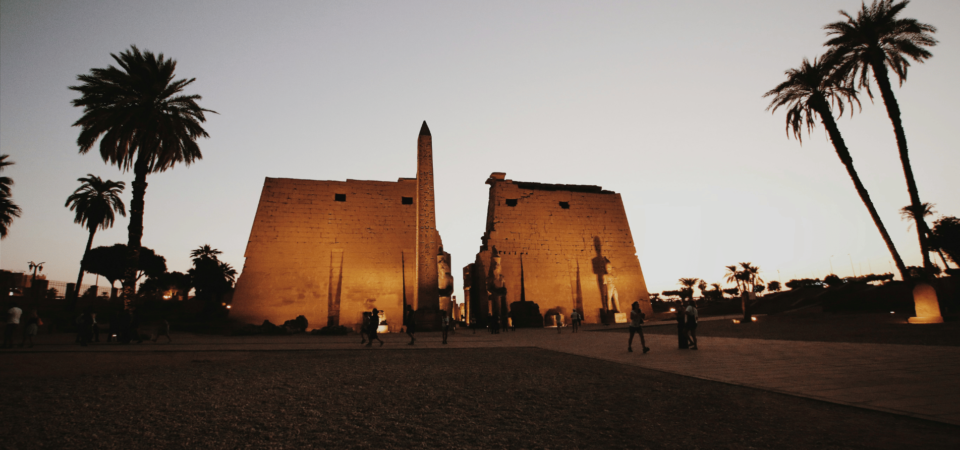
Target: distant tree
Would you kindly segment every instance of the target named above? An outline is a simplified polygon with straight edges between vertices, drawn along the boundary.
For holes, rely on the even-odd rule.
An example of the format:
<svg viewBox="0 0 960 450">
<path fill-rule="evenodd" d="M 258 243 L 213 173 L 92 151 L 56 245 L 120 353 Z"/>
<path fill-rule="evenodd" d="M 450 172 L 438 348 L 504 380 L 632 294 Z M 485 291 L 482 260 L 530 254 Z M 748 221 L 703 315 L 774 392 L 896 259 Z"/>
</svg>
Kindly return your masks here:
<svg viewBox="0 0 960 450">
<path fill-rule="evenodd" d="M 200 124 L 205 122 L 205 113 L 212 112 L 197 105 L 200 95 L 182 95 L 183 90 L 196 79 L 182 79 L 174 81 L 176 61 L 133 47 L 112 57 L 121 68 L 91 69 L 89 74 L 78 76 L 79 85 L 69 88 L 80 93 L 81 97 L 73 100 L 73 106 L 83 108 L 83 115 L 74 125 L 82 128 L 77 141 L 80 154 L 85 154 L 100 140 L 100 155 L 104 161 L 117 166 L 124 171 L 132 169 L 135 176 L 132 185 L 133 195 L 130 205 L 131 216 L 128 231 L 128 251 L 124 287 L 124 302 L 128 306 L 136 291 L 136 275 L 143 229 L 144 196 L 147 185 L 146 178 L 148 174 L 162 172 L 181 162 L 188 165 L 203 157 L 196 139 L 209 136 Z"/>
<path fill-rule="evenodd" d="M 219 250 L 213 249 L 207 244 L 191 252 L 194 265 L 188 272 L 196 290 L 196 296 L 214 306 L 221 301 L 223 296 L 233 288 L 237 273 L 229 264 L 218 260 L 218 255 L 223 254 Z"/>
<path fill-rule="evenodd" d="M 766 286 L 763 284 L 757 284 L 753 286 L 753 292 L 757 294 L 762 293 L 765 289 L 766 291 Z"/>
<path fill-rule="evenodd" d="M 901 220 L 910 220 L 916 223 L 922 222 L 927 231 L 927 239 L 928 251 L 936 251 L 939 255 L 946 268 L 950 268 L 937 238 L 929 227 L 926 222 L 926 218 L 937 214 L 934 204 L 926 202 L 921 204 L 920 211 L 915 210 L 912 205 L 905 206 L 900 210 Z"/>
<path fill-rule="evenodd" d="M 21 208 L 12 201 L 11 195 L 11 188 L 14 184 L 13 179 L 3 176 L 0 179 L 0 239 L 5 238 L 12 223 L 14 218 L 20 217 L 22 212 Z M 10 155 L 0 155 L 0 172 L 4 171 L 4 167 L 15 164 L 14 162 L 6 160 Z"/>
<path fill-rule="evenodd" d="M 681 291 L 681 298 L 688 298 L 692 299 L 693 295 L 693 289 L 697 284 L 700 280 L 697 278 L 679 278 L 679 284 L 684 287 Z"/>
<path fill-rule="evenodd" d="M 797 289 L 803 287 L 820 286 L 824 283 L 818 279 L 793 279 L 784 284 L 791 289 Z"/>
<path fill-rule="evenodd" d="M 128 268 L 126 257 L 129 253 L 125 244 L 116 244 L 109 247 L 98 247 L 90 250 L 81 263 L 87 272 L 98 274 L 105 277 L 113 287 L 116 281 L 123 279 Z M 153 250 L 146 247 L 142 247 L 139 258 L 138 268 L 135 272 L 135 283 L 146 277 L 160 277 L 166 270 L 165 258 L 156 254 Z"/>
<path fill-rule="evenodd" d="M 799 69 L 786 70 L 787 80 L 768 92 L 763 97 L 774 97 L 767 109 L 774 113 L 781 107 L 787 108 L 786 125 L 788 136 L 792 134 L 802 145 L 802 133 L 805 128 L 809 135 L 815 127 L 818 119 L 823 123 L 837 154 L 854 184 L 855 188 L 871 217 L 902 275 L 906 277 L 906 269 L 867 191 L 854 167 L 852 158 L 847 148 L 834 118 L 831 105 L 835 105 L 840 116 L 844 115 L 844 103 L 848 103 L 852 107 L 855 102 L 859 105 L 855 89 L 844 86 L 842 74 L 833 70 L 835 61 L 827 56 L 810 62 L 805 57 Z"/>
<path fill-rule="evenodd" d="M 218 260 L 218 255 L 222 254 L 222 252 L 216 249 L 214 249 L 208 244 L 206 244 L 200 247 L 199 247 L 191 252 L 191 257 L 195 265 L 199 260 L 205 259 L 210 260 Z"/>
<path fill-rule="evenodd" d="M 824 28 L 831 37 L 825 44 L 834 57 L 836 73 L 847 80 L 848 85 L 863 88 L 872 99 L 869 78 L 871 72 L 879 89 L 893 127 L 913 210 L 923 210 L 909 158 L 907 142 L 901 119 L 901 112 L 890 82 L 888 68 L 897 76 L 901 85 L 907 79 L 907 70 L 910 65 L 909 59 L 921 63 L 933 56 L 925 47 L 936 46 L 937 40 L 931 35 L 937 31 L 933 25 L 921 23 L 914 19 L 897 17 L 910 2 L 904 1 L 895 3 L 891 0 L 874 0 L 869 8 L 863 3 L 855 19 L 845 11 L 839 11 L 847 20 L 827 24 Z M 931 270 L 932 264 L 928 253 L 926 240 L 928 228 L 922 220 L 916 220 L 917 229 L 924 269 Z"/>
<path fill-rule="evenodd" d="M 722 300 L 724 296 L 723 295 L 723 291 L 720 284 L 718 283 L 711 283 L 711 285 L 714 289 L 710 291 L 709 291 L 714 300 Z"/>
<path fill-rule="evenodd" d="M 954 264 L 960 266 L 960 218 L 949 216 L 945 216 L 934 222 L 933 235 L 939 248 L 944 252 Z"/>
<path fill-rule="evenodd" d="M 708 285 L 705 280 L 700 280 L 697 286 L 700 292 L 702 297 L 706 297 L 706 294 Z"/>
<path fill-rule="evenodd" d="M 115 220 L 115 213 L 126 216 L 125 206 L 120 197 L 125 186 L 125 182 L 117 182 L 109 180 L 104 180 L 89 173 L 87 177 L 78 179 L 82 184 L 68 198 L 64 206 L 76 212 L 74 222 L 86 228 L 90 232 L 82 260 L 90 252 L 94 236 L 98 229 L 107 229 L 112 227 Z M 73 292 L 68 294 L 71 299 L 70 310 L 75 308 L 84 273 L 84 268 L 81 261 L 76 287 Z"/>
<path fill-rule="evenodd" d="M 743 277 L 740 271 L 736 265 L 730 265 L 726 267 L 727 271 L 725 277 L 725 281 L 728 283 L 735 283 L 737 287 L 737 291 L 733 295 L 740 295 L 738 294 L 745 291 L 742 285 L 742 279 Z"/>
<path fill-rule="evenodd" d="M 823 278 L 823 282 L 830 287 L 840 286 L 840 285 L 844 284 L 844 281 L 834 274 L 830 274 Z"/>
<path fill-rule="evenodd" d="M 724 289 L 723 292 L 729 295 L 738 295 L 740 294 L 740 290 L 737 288 L 731 288 L 727 289 Z"/>
<path fill-rule="evenodd" d="M 768 291 L 769 290 L 774 292 L 778 292 L 781 290 L 781 286 L 779 281 L 772 281 L 767 284 Z"/>
</svg>

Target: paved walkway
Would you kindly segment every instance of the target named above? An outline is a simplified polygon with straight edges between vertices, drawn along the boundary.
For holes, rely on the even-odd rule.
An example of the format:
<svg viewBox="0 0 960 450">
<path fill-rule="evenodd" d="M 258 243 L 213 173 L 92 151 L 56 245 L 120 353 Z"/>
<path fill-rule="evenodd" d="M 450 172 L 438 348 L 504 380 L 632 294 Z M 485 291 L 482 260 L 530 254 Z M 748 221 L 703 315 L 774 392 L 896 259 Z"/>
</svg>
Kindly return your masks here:
<svg viewBox="0 0 960 450">
<path fill-rule="evenodd" d="M 700 338 L 700 350 L 678 350 L 676 335 L 647 335 L 647 345 L 653 350 L 647 354 L 626 352 L 627 331 L 596 332 L 588 330 L 574 335 L 568 327 L 559 334 L 554 329 L 522 330 L 494 335 L 481 330 L 474 334 L 465 329 L 451 335 L 449 345 L 441 345 L 439 333 L 420 333 L 416 346 L 408 346 L 406 336 L 397 334 L 382 335 L 387 344 L 382 348 L 362 349 L 357 336 L 323 337 L 305 335 L 273 337 L 229 337 L 181 334 L 174 333 L 174 344 L 144 342 L 140 345 L 95 344 L 85 348 L 74 345 L 68 335 L 39 336 L 34 349 L 3 350 L 0 354 L 0 369 L 4 354 L 16 352 L 48 353 L 85 351 L 104 352 L 197 352 L 350 349 L 365 351 L 428 348 L 533 347 L 642 367 L 650 369 L 836 403 L 960 425 L 960 347 L 809 342 L 724 338 Z M 635 339 L 634 348 L 640 350 L 639 340 Z"/>
</svg>

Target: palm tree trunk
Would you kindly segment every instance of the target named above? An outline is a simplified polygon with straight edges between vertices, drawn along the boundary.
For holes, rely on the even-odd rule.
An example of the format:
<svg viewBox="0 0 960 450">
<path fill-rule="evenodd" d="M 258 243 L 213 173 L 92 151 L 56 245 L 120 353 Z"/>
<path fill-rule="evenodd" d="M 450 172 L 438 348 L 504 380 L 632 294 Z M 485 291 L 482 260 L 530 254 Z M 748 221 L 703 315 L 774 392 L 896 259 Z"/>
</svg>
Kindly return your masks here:
<svg viewBox="0 0 960 450">
<path fill-rule="evenodd" d="M 872 202 L 853 165 L 852 159 L 840 133 L 831 111 L 824 100 L 816 109 L 828 133 L 838 155 L 847 170 L 848 174 L 852 180 L 861 199 L 867 208 L 889 251 L 894 260 L 903 280 L 909 280 L 908 272 L 878 214 Z"/>
<path fill-rule="evenodd" d="M 132 184 L 133 195 L 130 206 L 130 222 L 128 228 L 128 250 L 123 282 L 123 300 L 125 309 L 129 309 L 135 296 L 139 256 L 143 231 L 144 198 L 146 189 L 147 161 L 141 150 L 134 168 L 135 178 Z"/>
<path fill-rule="evenodd" d="M 81 262 L 77 282 L 74 291 L 72 295 L 72 299 L 69 310 L 72 312 L 75 311 L 79 298 L 82 281 L 84 274 L 83 259 L 85 259 L 91 249 L 94 236 L 98 228 L 94 227 L 90 229 L 89 236 Z"/>
<path fill-rule="evenodd" d="M 879 87 L 889 116 L 893 125 L 900 157 L 907 185 L 912 207 L 916 213 L 914 214 L 924 269 L 928 271 L 933 267 L 928 250 L 926 234 L 929 231 L 922 216 L 922 206 L 909 158 L 906 139 L 901 119 L 901 114 L 898 103 L 892 91 L 887 69 L 881 56 L 880 60 L 876 58 L 871 63 L 875 79 Z"/>
</svg>

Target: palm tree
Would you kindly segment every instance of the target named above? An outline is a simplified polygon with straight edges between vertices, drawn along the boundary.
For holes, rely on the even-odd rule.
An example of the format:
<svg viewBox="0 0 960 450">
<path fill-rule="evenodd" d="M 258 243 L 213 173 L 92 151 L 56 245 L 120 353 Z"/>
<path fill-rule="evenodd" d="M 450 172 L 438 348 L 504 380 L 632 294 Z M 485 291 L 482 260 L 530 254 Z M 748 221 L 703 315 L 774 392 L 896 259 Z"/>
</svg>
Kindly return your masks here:
<svg viewBox="0 0 960 450">
<path fill-rule="evenodd" d="M 211 260 L 218 261 L 218 255 L 222 254 L 222 252 L 216 249 L 214 249 L 208 244 L 206 244 L 200 247 L 199 247 L 191 252 L 191 257 L 195 265 L 201 260 L 206 259 Z"/>
<path fill-rule="evenodd" d="M 5 238 L 12 223 L 14 218 L 20 217 L 22 210 L 11 200 L 11 187 L 14 183 L 12 179 L 5 177 L 0 177 L 0 239 Z M 9 155 L 0 155 L 0 173 L 7 166 L 15 164 L 6 160 Z"/>
<path fill-rule="evenodd" d="M 836 68 L 839 75 L 844 77 L 850 85 L 854 84 L 865 89 L 872 100 L 869 78 L 871 72 L 880 92 L 893 126 L 912 207 L 918 211 L 922 207 L 909 158 L 907 143 L 901 120 L 901 112 L 889 79 L 888 66 L 896 74 L 901 85 L 906 79 L 909 59 L 922 63 L 933 55 L 923 47 L 932 47 L 938 43 L 930 34 L 936 32 L 936 28 L 909 18 L 897 18 L 898 14 L 910 3 L 906 0 L 896 3 L 891 0 L 874 0 L 870 7 L 863 4 L 855 19 L 844 11 L 839 11 L 847 20 L 832 23 L 825 26 L 828 36 L 833 36 L 824 44 L 837 57 Z M 928 229 L 922 220 L 917 220 L 917 232 L 925 270 L 932 269 L 926 242 Z"/>
<path fill-rule="evenodd" d="M 125 183 L 108 180 L 104 180 L 89 173 L 87 177 L 78 179 L 82 184 L 67 199 L 65 206 L 76 213 L 74 222 L 88 229 L 89 235 L 83 257 L 85 258 L 91 249 L 94 236 L 98 229 L 107 229 L 112 227 L 115 220 L 115 213 L 126 216 L 125 206 L 121 199 L 120 195 L 125 187 Z M 72 295 L 71 311 L 75 306 L 84 274 L 82 258 L 76 286 Z"/>
<path fill-rule="evenodd" d="M 717 300 L 721 300 L 724 298 L 722 288 L 720 284 L 718 283 L 712 283 L 709 285 L 715 289 L 711 292 L 715 292 L 716 293 L 712 295 L 715 295 Z"/>
<path fill-rule="evenodd" d="M 679 278 L 679 284 L 684 286 L 681 297 L 687 296 L 692 299 L 693 295 L 693 289 L 697 284 L 700 280 L 697 278 Z"/>
<path fill-rule="evenodd" d="M 741 273 L 744 280 L 744 285 L 749 287 L 749 292 L 755 292 L 755 289 L 758 283 L 761 284 L 765 281 L 761 279 L 759 275 L 760 270 L 758 266 L 754 266 L 749 262 L 741 262 L 740 265 L 742 269 Z"/>
<path fill-rule="evenodd" d="M 920 205 L 920 213 L 911 205 L 904 206 L 900 211 L 901 220 L 912 220 L 916 223 L 922 222 L 927 231 L 926 236 L 928 246 L 927 251 L 937 251 L 946 268 L 949 268 L 941 247 L 937 241 L 936 237 L 925 221 L 925 218 L 939 213 L 934 209 L 935 204 L 925 202 Z"/>
<path fill-rule="evenodd" d="M 767 109 L 775 113 L 778 108 L 783 107 L 787 108 L 786 127 L 788 137 L 792 134 L 802 145 L 802 132 L 804 128 L 810 133 L 815 128 L 817 119 L 821 121 L 826 129 L 838 156 L 845 167 L 859 195 L 869 212 L 904 280 L 909 279 L 908 272 L 853 165 L 852 158 L 840 133 L 832 113 L 832 105 L 836 105 L 840 116 L 842 116 L 845 102 L 860 104 L 852 87 L 843 86 L 837 72 L 832 71 L 833 63 L 825 58 L 815 58 L 812 64 L 805 57 L 800 68 L 786 70 L 787 80 L 768 92 L 763 97 L 774 97 Z"/>
<path fill-rule="evenodd" d="M 727 269 L 726 276 L 724 281 L 728 283 L 735 283 L 738 289 L 742 293 L 744 292 L 744 288 L 741 285 L 741 275 L 736 265 L 730 265 L 725 267 Z"/>
<path fill-rule="evenodd" d="M 133 169 L 135 178 L 132 184 L 133 195 L 130 205 L 130 221 L 128 229 L 128 263 L 123 282 L 124 301 L 128 306 L 135 292 L 135 280 L 143 230 L 144 199 L 147 174 L 162 172 L 181 162 L 188 165 L 202 158 L 196 139 L 209 136 L 200 124 L 206 120 L 204 113 L 213 112 L 197 105 L 200 95 L 182 95 L 183 89 L 196 79 L 182 79 L 174 81 L 175 61 L 132 46 L 128 51 L 111 55 L 120 67 L 94 68 L 87 74 L 76 77 L 82 84 L 69 87 L 82 95 L 71 103 L 76 107 L 83 107 L 84 114 L 74 125 L 82 128 L 77 141 L 80 154 L 85 154 L 100 140 L 100 155 L 104 161 L 117 166 L 124 171 Z"/>
</svg>

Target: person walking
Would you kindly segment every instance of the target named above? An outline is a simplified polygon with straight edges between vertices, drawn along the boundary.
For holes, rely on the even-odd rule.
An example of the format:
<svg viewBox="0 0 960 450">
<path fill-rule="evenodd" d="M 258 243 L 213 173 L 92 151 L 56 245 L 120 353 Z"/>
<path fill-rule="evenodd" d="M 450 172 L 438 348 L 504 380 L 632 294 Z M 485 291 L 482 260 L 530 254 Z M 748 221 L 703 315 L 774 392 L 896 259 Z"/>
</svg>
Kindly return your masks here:
<svg viewBox="0 0 960 450">
<path fill-rule="evenodd" d="M 572 324 L 572 333 L 577 333 L 580 325 L 581 317 L 577 309 L 573 309 L 571 313 L 571 317 L 570 317 Z"/>
<path fill-rule="evenodd" d="M 7 316 L 4 331 L 4 340 L 2 345 L 0 348 L 13 348 L 16 332 L 19 325 L 22 313 L 22 309 L 19 308 L 17 303 L 13 302 L 10 309 L 7 312 Z"/>
<path fill-rule="evenodd" d="M 37 310 L 33 309 L 25 322 L 26 325 L 20 347 L 23 348 L 28 340 L 30 341 L 29 348 L 34 346 L 33 338 L 38 334 L 38 329 L 42 322 L 38 316 Z"/>
<path fill-rule="evenodd" d="M 635 334 L 639 334 L 642 350 L 644 354 L 651 350 L 645 346 L 645 340 L 642 327 L 644 315 L 640 308 L 639 302 L 633 302 L 630 314 L 630 322 L 629 329 L 630 335 L 628 343 L 628 352 L 633 352 L 632 347 L 632 342 Z"/>
<path fill-rule="evenodd" d="M 698 311 L 693 301 L 690 301 L 685 311 L 686 317 L 686 328 L 688 333 L 688 337 L 691 350 L 698 350 L 697 343 L 696 331 L 698 323 Z"/>
<path fill-rule="evenodd" d="M 363 312 L 362 315 L 360 330 L 361 338 L 361 345 L 366 345 L 367 341 L 368 330 L 371 317 L 369 312 Z"/>
<path fill-rule="evenodd" d="M 384 342 L 378 337 L 378 328 L 380 324 L 379 313 L 378 309 L 374 308 L 370 314 L 367 331 L 368 339 L 367 347 L 372 346 L 373 341 L 376 340 L 380 342 L 380 347 L 384 346 Z"/>
<path fill-rule="evenodd" d="M 414 312 L 411 306 L 408 304 L 404 306 L 404 310 L 403 325 L 405 326 L 407 335 L 410 336 L 411 340 L 407 345 L 414 345 L 416 339 L 414 335 L 416 326 L 415 321 Z"/>
<path fill-rule="evenodd" d="M 447 344 L 448 333 L 451 325 L 451 319 L 448 311 L 441 311 L 442 317 L 441 316 L 442 336 L 442 344 Z"/>
<path fill-rule="evenodd" d="M 164 336 L 168 339 L 168 343 L 172 342 L 170 335 L 170 325 L 168 321 L 164 319 L 162 324 L 158 327 L 157 332 L 155 336 L 152 341 L 156 343 L 158 339 L 162 336 Z"/>
<path fill-rule="evenodd" d="M 686 329 L 686 316 L 684 308 L 685 301 L 681 301 L 680 307 L 676 308 L 676 315 L 678 339 L 679 349 L 688 349 L 688 339 Z"/>
</svg>

